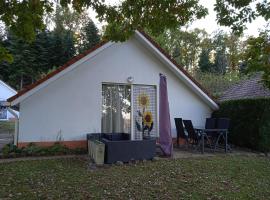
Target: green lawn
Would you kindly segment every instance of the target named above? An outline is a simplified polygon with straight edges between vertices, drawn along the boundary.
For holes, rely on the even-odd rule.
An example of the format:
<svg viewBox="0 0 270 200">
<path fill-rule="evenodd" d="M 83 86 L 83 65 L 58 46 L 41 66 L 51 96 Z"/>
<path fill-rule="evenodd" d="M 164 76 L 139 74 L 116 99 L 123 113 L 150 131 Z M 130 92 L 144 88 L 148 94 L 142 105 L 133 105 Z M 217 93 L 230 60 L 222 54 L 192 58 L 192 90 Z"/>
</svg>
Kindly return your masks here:
<svg viewBox="0 0 270 200">
<path fill-rule="evenodd" d="M 9 199 L 118 199 L 225 199 L 270 199 L 270 159 L 259 157 L 221 156 L 219 157 L 173 160 L 163 160 L 152 162 L 141 163 L 134 165 L 112 166 L 92 171 L 87 168 L 87 161 L 80 159 L 61 159 L 37 161 L 27 161 L 5 164 L 0 164 L 0 198 Z"/>
</svg>

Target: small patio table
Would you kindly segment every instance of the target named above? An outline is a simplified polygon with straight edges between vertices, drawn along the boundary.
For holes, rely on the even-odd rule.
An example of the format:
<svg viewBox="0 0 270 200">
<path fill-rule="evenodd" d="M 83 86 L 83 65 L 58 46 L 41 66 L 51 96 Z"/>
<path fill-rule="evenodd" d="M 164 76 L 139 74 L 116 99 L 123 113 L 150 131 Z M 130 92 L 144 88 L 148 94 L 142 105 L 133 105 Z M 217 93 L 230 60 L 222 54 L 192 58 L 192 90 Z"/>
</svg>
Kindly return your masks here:
<svg viewBox="0 0 270 200">
<path fill-rule="evenodd" d="M 220 135 L 218 135 L 218 140 L 222 135 L 225 136 L 225 153 L 227 153 L 228 149 L 228 129 L 209 129 L 201 128 L 198 127 L 194 129 L 199 132 L 201 134 L 202 138 L 202 147 L 201 151 L 203 155 L 204 153 L 204 137 L 207 136 L 207 132 L 216 132 Z M 216 150 L 216 146 L 215 144 L 215 148 Z"/>
</svg>

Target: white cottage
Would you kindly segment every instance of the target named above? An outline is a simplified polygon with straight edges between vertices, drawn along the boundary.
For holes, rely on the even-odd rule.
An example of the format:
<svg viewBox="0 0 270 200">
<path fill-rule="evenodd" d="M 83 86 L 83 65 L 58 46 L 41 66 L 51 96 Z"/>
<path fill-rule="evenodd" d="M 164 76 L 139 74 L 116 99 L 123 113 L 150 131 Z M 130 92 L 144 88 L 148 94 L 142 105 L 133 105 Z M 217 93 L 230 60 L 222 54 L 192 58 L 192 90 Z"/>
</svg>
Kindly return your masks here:
<svg viewBox="0 0 270 200">
<path fill-rule="evenodd" d="M 130 133 L 132 139 L 139 139 L 141 136 L 139 128 L 143 120 L 148 127 L 147 132 L 154 137 L 159 135 L 158 117 L 163 114 L 158 111 L 159 97 L 159 74 L 161 73 L 167 76 L 170 111 L 173 137 L 176 133 L 174 118 L 179 117 L 192 120 L 195 126 L 204 126 L 205 118 L 209 117 L 214 110 L 218 109 L 218 105 L 192 77 L 163 51 L 148 35 L 143 32 L 136 31 L 133 37 L 122 43 L 109 42 L 103 43 L 83 54 L 76 57 L 66 64 L 39 81 L 9 99 L 11 106 L 20 105 L 20 113 L 18 139 L 18 146 L 24 146 L 31 142 L 43 145 L 50 145 L 60 140 L 69 147 L 81 147 L 86 146 L 86 133 L 111 132 L 121 132 Z"/>
<path fill-rule="evenodd" d="M 7 84 L 4 81 L 0 80 L 0 102 L 4 102 L 9 98 L 17 94 L 16 90 L 15 90 Z M 16 113 L 14 114 L 18 115 L 20 114 L 17 111 L 13 110 L 9 110 L 5 108 L 1 108 L 0 111 L 0 121 L 4 121 L 11 120 L 15 119 L 15 115 L 10 112 Z"/>
</svg>

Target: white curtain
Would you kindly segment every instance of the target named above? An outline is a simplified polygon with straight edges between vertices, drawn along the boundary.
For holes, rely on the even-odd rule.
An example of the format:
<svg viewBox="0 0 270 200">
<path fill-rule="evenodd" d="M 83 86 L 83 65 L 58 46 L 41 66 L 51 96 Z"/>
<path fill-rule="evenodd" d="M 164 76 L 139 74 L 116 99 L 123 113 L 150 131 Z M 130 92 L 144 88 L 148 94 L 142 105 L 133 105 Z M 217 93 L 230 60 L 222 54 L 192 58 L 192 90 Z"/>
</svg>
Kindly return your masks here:
<svg viewBox="0 0 270 200">
<path fill-rule="evenodd" d="M 104 84 L 102 87 L 102 96 L 103 100 L 102 107 L 102 132 L 105 133 L 130 133 L 130 86 L 125 85 L 109 84 Z"/>
</svg>

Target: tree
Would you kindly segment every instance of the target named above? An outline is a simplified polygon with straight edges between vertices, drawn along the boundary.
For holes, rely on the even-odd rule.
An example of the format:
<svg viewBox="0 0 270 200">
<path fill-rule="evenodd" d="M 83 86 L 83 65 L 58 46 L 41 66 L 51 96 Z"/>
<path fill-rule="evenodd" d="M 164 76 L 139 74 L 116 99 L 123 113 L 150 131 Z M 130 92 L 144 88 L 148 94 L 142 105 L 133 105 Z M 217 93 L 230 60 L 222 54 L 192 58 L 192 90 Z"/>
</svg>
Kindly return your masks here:
<svg viewBox="0 0 270 200">
<path fill-rule="evenodd" d="M 208 49 L 202 49 L 202 51 L 200 55 L 198 64 L 199 68 L 202 72 L 212 72 L 213 63 L 211 63 L 209 58 L 210 50 Z"/>
<path fill-rule="evenodd" d="M 245 28 L 245 24 L 249 22 L 249 23 L 253 21 L 255 19 L 260 16 L 264 18 L 266 21 L 270 19 L 270 2 L 267 0 L 216 0 L 216 2 L 214 10 L 216 11 L 217 15 L 217 21 L 220 25 L 225 26 L 229 26 L 232 28 L 233 32 L 237 34 L 241 34 Z"/>
<path fill-rule="evenodd" d="M 266 30 L 261 32 L 258 37 L 250 37 L 247 41 L 247 46 L 244 54 L 245 60 L 247 67 L 247 72 L 251 73 L 254 72 L 262 72 L 262 78 L 263 82 L 266 87 L 270 88 L 270 36 L 269 31 L 267 28 Z"/>
<path fill-rule="evenodd" d="M 195 75 L 196 80 L 197 80 L 209 91 L 216 97 L 218 98 L 218 97 L 222 96 L 223 92 L 224 92 L 229 88 L 241 81 L 246 79 L 247 77 L 246 75 L 240 74 L 236 72 L 221 74 L 212 73 L 206 72 L 202 72 L 198 70 L 194 75 Z"/>
<path fill-rule="evenodd" d="M 238 72 L 240 69 L 240 65 L 242 61 L 242 55 L 241 51 L 243 46 L 243 44 L 240 39 L 240 36 L 233 34 L 235 33 L 227 34 L 226 34 L 222 31 L 218 31 L 214 34 L 213 38 L 206 38 L 202 43 L 201 47 L 203 52 L 202 59 L 206 60 L 207 56 L 205 54 L 212 52 L 214 53 L 214 64 L 209 66 L 212 70 L 208 69 L 212 72 L 224 74 L 226 71 L 229 72 Z"/>
<path fill-rule="evenodd" d="M 241 52 L 243 48 L 244 43 L 240 40 L 241 34 L 240 36 L 233 33 L 231 33 L 231 34 L 227 36 L 225 40 L 227 51 L 228 66 L 228 70 L 231 72 L 239 71 L 241 66 L 240 67 L 242 60 L 242 54 Z"/>
<path fill-rule="evenodd" d="M 202 43 L 203 40 L 204 42 L 204 38 L 208 37 L 207 33 L 203 30 L 199 29 L 195 29 L 191 31 L 185 30 L 179 28 L 172 31 L 169 30 L 164 33 L 155 39 L 157 39 L 157 40 L 164 49 L 168 50 L 168 51 L 177 62 L 184 66 L 186 70 L 192 71 L 196 70 L 199 57 L 200 53 L 200 50 Z"/>
<path fill-rule="evenodd" d="M 206 34 L 205 30 L 195 29 L 192 31 L 186 31 L 182 32 L 179 36 L 180 36 L 178 44 L 179 45 L 178 48 L 180 48 L 180 53 L 179 58 L 176 57 L 177 60 L 178 58 L 180 62 L 182 62 L 187 70 L 191 71 L 196 69 L 199 56 L 199 50 L 201 46 L 202 37 L 203 38 Z"/>
<path fill-rule="evenodd" d="M 12 86 L 16 85 L 17 87 L 15 88 L 22 88 L 25 82 L 31 82 L 33 78 L 34 75 L 35 77 L 34 66 L 34 54 L 32 53 L 33 49 L 31 47 L 29 43 L 23 41 L 23 40 L 19 39 L 13 34 L 9 33 L 7 37 L 7 39 L 4 43 L 4 45 L 8 51 L 12 53 L 14 56 L 13 55 L 14 62 L 10 63 L 5 62 L 1 64 L 0 68 L 5 69 L 7 73 L 6 74 L 4 81 L 6 81 L 12 85 Z"/>
<path fill-rule="evenodd" d="M 100 42 L 100 36 L 98 32 L 98 30 L 94 23 L 90 18 L 87 23 L 82 29 L 80 36 L 80 44 L 79 51 L 82 52 L 86 50 L 91 48 Z"/>
<path fill-rule="evenodd" d="M 3 61 L 4 60 L 8 62 L 12 62 L 13 61 L 13 57 L 12 56 L 5 47 L 4 49 L 4 40 L 6 36 L 5 31 L 3 25 L 2 27 L 0 23 L 0 64 L 1 62 L 1 57 Z M 2 76 L 3 78 L 3 73 L 1 73 L 0 76 Z M 0 78 L 1 80 L 1 77 Z"/>
<path fill-rule="evenodd" d="M 72 11 L 70 8 L 66 7 L 62 7 L 58 5 L 57 4 L 55 13 L 51 16 L 50 20 L 52 21 L 52 24 L 55 24 L 54 33 L 62 37 L 64 32 L 69 33 L 70 37 L 73 37 L 74 46 L 76 47 L 76 53 L 79 53 L 84 51 L 92 47 L 98 43 L 99 43 L 100 39 L 99 33 L 97 28 L 94 23 L 89 17 L 86 11 L 84 10 L 80 13 L 75 10 Z"/>
<path fill-rule="evenodd" d="M 62 7 L 58 4 L 57 3 L 56 9 L 51 18 L 51 19 L 55 25 L 54 31 L 59 34 L 63 31 L 67 31 L 74 32 L 79 29 L 80 23 L 80 18 L 81 20 L 80 13 L 79 13 L 75 11 L 70 11 L 72 10 L 68 7 Z"/>
<path fill-rule="evenodd" d="M 156 36 L 168 29 L 173 29 L 177 27 L 186 25 L 189 22 L 204 17 L 207 13 L 207 9 L 203 7 L 199 4 L 199 0 L 188 0 L 184 1 L 172 0 L 157 0 L 153 1 L 137 0 L 123 0 L 116 6 L 106 5 L 105 0 L 60 0 L 61 7 L 67 7 L 71 5 L 73 9 L 80 12 L 85 8 L 91 7 L 98 14 L 97 17 L 102 21 L 106 21 L 108 25 L 105 32 L 105 36 L 109 39 L 120 41 L 126 40 L 136 29 L 148 28 Z M 0 20 L 19 37 L 29 41 L 33 41 L 35 37 L 36 31 L 44 30 L 44 16 L 50 13 L 54 10 L 54 1 L 50 0 L 46 1 L 34 0 L 20 1 L 18 0 L 10 1 L 0 0 Z M 270 17 L 270 3 L 266 0 L 257 0 L 255 8 L 251 7 L 255 0 L 216 0 L 215 9 L 217 13 L 217 20 L 220 25 L 231 26 L 233 30 L 239 32 L 243 31 L 245 23 L 249 22 L 260 16 L 264 17 L 267 21 Z M 5 58 L 1 55 L 1 59 Z M 2 49 L 2 54 L 5 53 Z"/>
<path fill-rule="evenodd" d="M 70 4 L 74 10 L 81 12 L 85 8 L 91 7 L 98 15 L 99 21 L 106 21 L 108 24 L 105 31 L 105 37 L 117 41 L 124 41 L 137 29 L 147 28 L 156 36 L 168 29 L 173 29 L 177 27 L 186 25 L 191 21 L 204 17 L 207 13 L 207 9 L 203 7 L 199 4 L 199 0 L 188 0 L 184 1 L 172 0 L 157 0 L 153 1 L 137 0 L 123 0 L 116 6 L 106 5 L 105 1 L 101 0 L 59 0 L 61 6 L 67 8 Z M 51 13 L 54 9 L 54 1 L 43 1 L 35 0 L 21 1 L 17 0 L 11 1 L 6 1 L 2 0 L 0 3 L 0 20 L 19 37 L 27 41 L 34 41 L 36 31 L 44 30 L 44 16 Z M 253 0 L 216 0 L 215 9 L 217 13 L 217 18 L 220 25 L 231 26 L 234 31 L 242 32 L 244 28 L 244 24 L 260 16 L 264 17 L 267 21 L 270 17 L 270 3 L 266 0 L 257 0 L 255 10 L 252 7 Z M 4 59 L 6 52 L 2 50 L 0 59 Z"/>
<path fill-rule="evenodd" d="M 228 64 L 227 58 L 224 50 L 221 49 L 219 50 L 215 53 L 215 58 L 213 67 L 213 71 L 211 71 L 219 74 L 225 74 L 226 72 L 226 71 Z"/>
<path fill-rule="evenodd" d="M 226 71 L 228 67 L 228 61 L 226 51 L 226 40 L 227 36 L 223 31 L 219 31 L 214 35 L 213 42 L 213 46 L 215 53 L 214 63 L 213 68 L 213 72 L 220 74 L 224 74 Z"/>
<path fill-rule="evenodd" d="M 199 19 L 203 17 L 207 14 L 207 9 L 199 5 L 199 0 L 188 0 L 184 1 L 170 0 L 157 0 L 153 1 L 137 0 L 138 1 L 130 0 L 124 0 L 117 6 L 112 7 L 112 6 L 107 7 L 106 12 L 105 10 L 106 15 L 101 18 L 105 20 L 108 24 L 105 31 L 105 37 L 118 41 L 123 41 L 127 39 L 137 29 L 142 29 L 147 28 L 152 34 L 156 36 L 160 34 L 164 31 L 168 29 L 174 29 L 183 26 L 196 19 Z"/>
<path fill-rule="evenodd" d="M 195 20 L 204 17 L 207 13 L 207 9 L 200 5 L 198 0 L 187 0 L 183 1 L 173 0 L 157 0 L 153 1 L 137 0 L 124 0 L 113 6 L 107 4 L 102 0 L 61 0 L 59 1 L 64 13 L 70 9 L 82 13 L 87 8 L 91 7 L 97 14 L 98 20 L 108 22 L 104 32 L 104 38 L 116 41 L 123 41 L 133 34 L 136 29 L 147 29 L 150 33 L 156 37 L 162 33 L 180 28 Z M 30 43 L 33 42 L 38 34 L 46 29 L 45 20 L 44 18 L 52 13 L 55 9 L 55 2 L 51 0 L 46 1 L 34 0 L 28 0 L 22 1 L 16 0 L 10 1 L 0 0 L 0 24 L 4 24 L 5 28 L 12 32 L 18 38 Z M 246 23 L 251 21 L 260 16 L 267 20 L 270 20 L 270 3 L 266 0 L 216 0 L 215 9 L 217 13 L 217 20 L 220 25 L 230 26 L 235 33 L 239 33 L 243 31 Z M 198 57 L 198 53 L 192 54 L 189 52 L 194 52 L 198 48 L 190 46 L 189 38 L 196 37 L 188 34 L 182 34 L 183 37 L 187 37 L 187 42 L 183 42 L 183 47 L 176 46 L 170 49 L 178 61 L 184 63 L 186 69 L 191 70 L 197 65 Z M 77 29 L 77 23 L 73 24 L 74 18 L 79 18 L 80 14 L 69 15 L 63 14 L 71 18 L 66 18 L 63 27 L 67 32 L 64 35 L 71 46 L 72 42 L 70 39 L 73 32 L 73 41 L 75 48 L 78 39 L 74 34 Z M 0 42 L 0 60 L 12 61 L 11 52 L 4 46 L 3 42 Z M 220 50 L 215 52 L 218 58 L 216 63 L 224 65 L 228 60 L 225 63 L 225 58 L 226 52 Z M 236 65 L 235 58 L 231 57 L 228 65 L 234 69 Z M 222 66 L 222 71 L 224 71 L 224 66 Z M 197 40 L 193 38 L 196 44 Z M 252 4 L 256 5 L 254 8 Z"/>
<path fill-rule="evenodd" d="M 15 88 L 20 89 L 36 80 L 40 78 L 41 75 L 46 73 L 55 66 L 60 66 L 69 60 L 75 54 L 75 50 L 72 35 L 66 31 L 59 35 L 49 31 L 44 31 L 37 34 L 35 42 L 30 43 L 26 42 L 13 34 L 9 32 L 7 38 L 3 42 L 4 47 L 13 54 L 14 61 L 12 63 L 6 62 L 1 62 L 0 65 L 1 75 L 4 74 L 2 78 L 12 86 Z"/>
<path fill-rule="evenodd" d="M 106 5 L 103 0 L 92 0 L 88 1 L 84 0 L 60 0 L 61 7 L 65 7 L 72 6 L 74 10 L 81 12 L 85 8 L 90 7 L 98 13 L 97 17 L 102 21 L 106 21 L 108 25 L 105 32 L 105 36 L 109 39 L 117 41 L 122 41 L 127 39 L 137 29 L 147 28 L 157 35 L 161 33 L 166 29 L 182 26 L 195 19 L 201 18 L 207 14 L 207 10 L 198 3 L 199 0 L 188 0 L 184 1 L 170 0 L 162 0 L 150 1 L 140 0 L 136 1 L 130 0 L 124 0 L 117 6 Z M 52 13 L 54 6 L 53 1 L 35 1 L 31 0 L 27 1 L 20 1 L 16 0 L 11 2 L 2 0 L 0 3 L 0 20 L 18 36 L 28 41 L 34 41 L 36 31 L 44 30 L 44 16 Z"/>
<path fill-rule="evenodd" d="M 0 62 L 1 79 L 3 79 L 15 88 L 20 89 L 45 75 L 50 71 L 62 65 L 72 58 L 76 54 L 85 48 L 89 48 L 99 41 L 98 31 L 94 24 L 85 12 L 80 15 L 74 11 L 71 11 L 70 9 L 58 7 L 56 12 L 48 19 L 55 25 L 52 31 L 47 30 L 36 32 L 36 39 L 30 43 L 16 36 L 11 30 L 7 30 L 0 39 L 0 44 L 9 52 L 13 55 L 14 62 Z"/>
<path fill-rule="evenodd" d="M 81 12 L 77 12 L 76 10 L 73 10 L 68 7 L 62 7 L 58 4 L 57 3 L 55 11 L 48 17 L 48 22 L 49 20 L 51 24 L 54 25 L 54 31 L 59 34 L 64 31 L 69 31 L 78 34 L 80 34 L 82 27 L 86 25 L 90 19 L 86 10 L 82 10 Z"/>
<path fill-rule="evenodd" d="M 54 66 L 58 67 L 62 65 L 72 58 L 75 55 L 76 51 L 74 44 L 74 37 L 72 32 L 66 30 L 61 33 L 53 32 L 55 31 L 51 32 L 50 37 L 51 47 L 50 45 L 51 59 L 52 67 Z"/>
</svg>

